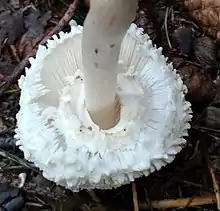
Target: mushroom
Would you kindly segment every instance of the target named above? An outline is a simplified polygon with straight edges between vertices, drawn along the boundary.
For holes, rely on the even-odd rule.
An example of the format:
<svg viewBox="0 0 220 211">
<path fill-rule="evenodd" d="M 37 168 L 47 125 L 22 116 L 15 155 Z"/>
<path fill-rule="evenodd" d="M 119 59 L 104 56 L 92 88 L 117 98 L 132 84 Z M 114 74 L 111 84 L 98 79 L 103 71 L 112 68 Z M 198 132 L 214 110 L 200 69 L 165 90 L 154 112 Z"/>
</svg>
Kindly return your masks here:
<svg viewBox="0 0 220 211">
<path fill-rule="evenodd" d="M 44 177 L 75 192 L 85 189 L 111 189 L 129 183 L 139 177 L 148 175 L 152 172 L 171 162 L 186 143 L 185 137 L 188 133 L 192 116 L 191 104 L 184 99 L 187 89 L 177 72 L 162 54 L 162 48 L 158 48 L 153 44 L 148 35 L 143 33 L 143 29 L 139 28 L 131 22 L 135 15 L 137 1 L 131 0 L 91 0 L 90 8 L 83 27 L 78 25 L 73 19 L 70 23 L 71 29 L 69 33 L 60 32 L 47 42 L 46 46 L 40 45 L 35 58 L 30 58 L 30 67 L 25 69 L 26 75 L 19 78 L 19 86 L 21 90 L 20 103 L 20 109 L 17 115 L 17 121 L 16 134 L 17 144 L 24 153 L 25 159 L 35 163 L 42 171 Z"/>
</svg>

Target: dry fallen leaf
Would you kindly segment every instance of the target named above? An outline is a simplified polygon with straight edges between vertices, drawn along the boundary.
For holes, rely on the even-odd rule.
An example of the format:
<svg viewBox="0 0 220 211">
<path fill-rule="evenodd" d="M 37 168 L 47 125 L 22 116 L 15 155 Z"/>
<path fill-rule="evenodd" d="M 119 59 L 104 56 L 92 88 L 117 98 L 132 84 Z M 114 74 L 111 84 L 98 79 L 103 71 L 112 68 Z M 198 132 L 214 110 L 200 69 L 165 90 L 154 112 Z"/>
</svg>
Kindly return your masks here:
<svg viewBox="0 0 220 211">
<path fill-rule="evenodd" d="M 20 7 L 20 3 L 19 0 L 9 0 L 10 5 L 15 9 L 18 9 Z"/>
<path fill-rule="evenodd" d="M 202 102 L 206 101 L 213 100 L 216 94 L 216 87 L 211 77 L 208 72 L 203 69 L 191 64 L 187 65 L 186 65 L 178 67 L 178 71 L 180 75 L 188 89 L 188 91 L 187 98 L 192 102 Z"/>
<path fill-rule="evenodd" d="M 209 68 L 216 67 L 217 63 L 217 53 L 218 47 L 216 42 L 212 39 L 206 36 L 202 37 L 200 37 L 195 39 L 194 46 L 194 52 L 196 57 L 200 63 L 203 67 L 208 69 Z"/>
<path fill-rule="evenodd" d="M 14 12 L 8 11 L 6 11 L 0 14 L 0 38 L 1 38 L 0 42 L 1 42 L 5 39 L 7 39 L 7 43 L 10 45 L 13 45 L 16 39 L 18 39 L 24 32 L 23 12 L 22 10 L 21 10 L 19 10 Z"/>
<path fill-rule="evenodd" d="M 24 21 L 26 30 L 27 29 L 26 33 L 23 34 L 18 45 L 19 56 L 24 57 L 30 53 L 40 40 L 44 37 L 45 27 L 46 26 L 48 21 L 51 17 L 53 12 L 49 11 L 44 14 L 42 14 L 42 12 L 36 9 L 35 11 L 33 8 L 29 8 L 29 9 L 25 11 L 24 16 Z"/>
<path fill-rule="evenodd" d="M 186 54 L 190 54 L 192 50 L 193 42 L 193 30 L 189 27 L 181 26 L 174 30 L 172 37 L 172 46 L 175 47 L 181 51 L 181 53 Z"/>
<path fill-rule="evenodd" d="M 5 76 L 3 77 L 11 75 L 12 72 L 15 67 L 15 65 L 6 61 L 0 61 L 0 75 L 4 75 L 2 76 Z M 1 76 L 0 76 L 0 78 L 1 80 Z"/>
</svg>

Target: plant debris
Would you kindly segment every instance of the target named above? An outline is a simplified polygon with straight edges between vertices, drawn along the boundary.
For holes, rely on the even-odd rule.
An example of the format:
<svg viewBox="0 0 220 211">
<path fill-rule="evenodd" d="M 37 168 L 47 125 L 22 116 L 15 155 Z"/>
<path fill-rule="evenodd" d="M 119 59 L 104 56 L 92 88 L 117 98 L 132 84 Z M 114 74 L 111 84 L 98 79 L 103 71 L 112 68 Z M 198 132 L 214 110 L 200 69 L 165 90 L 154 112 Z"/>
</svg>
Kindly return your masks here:
<svg viewBox="0 0 220 211">
<path fill-rule="evenodd" d="M 136 17 L 134 21 L 137 26 L 141 28 L 143 28 L 144 32 L 148 34 L 153 41 L 155 40 L 157 35 L 155 27 L 153 23 L 152 17 L 149 14 L 150 9 L 149 4 L 145 1 L 140 1 L 137 12 Z"/>
<path fill-rule="evenodd" d="M 36 45 L 41 41 L 44 36 L 45 31 L 44 29 L 46 25 L 47 27 L 47 23 L 52 16 L 51 11 L 47 11 L 46 13 L 42 14 L 39 10 L 31 8 L 27 9 L 29 10 L 26 10 L 24 15 L 25 19 L 24 21 L 25 27 L 27 31 L 23 34 L 19 42 L 18 47 L 19 55 L 20 57 L 24 57 L 31 53 L 31 52 Z"/>
<path fill-rule="evenodd" d="M 190 64 L 189 65 L 179 66 L 178 71 L 180 74 L 185 84 L 187 85 L 188 89 L 188 96 L 187 96 L 191 102 L 199 102 L 204 101 L 213 100 L 216 94 L 216 88 L 212 78 L 211 77 L 207 71 L 194 65 Z"/>
<path fill-rule="evenodd" d="M 197 59 L 204 68 L 209 69 L 213 67 L 219 67 L 218 65 L 218 61 L 216 60 L 220 59 L 217 57 L 217 53 L 218 47 L 216 42 L 212 39 L 206 36 L 201 37 L 197 38 L 196 38 L 194 42 L 194 49 L 195 55 Z"/>
<path fill-rule="evenodd" d="M 23 15 L 23 11 L 21 10 L 17 10 L 19 11 L 12 12 L 8 10 L 9 11 L 5 11 L 0 14 L 0 32 L 1 44 L 6 38 L 7 40 L 6 42 L 11 45 L 15 43 L 15 40 L 19 38 L 24 32 L 25 31 L 24 26 Z"/>
<path fill-rule="evenodd" d="M 179 28 L 175 29 L 173 34 L 172 37 L 172 46 L 178 48 L 179 51 L 184 54 L 188 54 L 192 52 L 193 40 L 194 42 L 193 36 L 193 32 L 191 28 L 190 27 L 180 26 Z"/>
</svg>

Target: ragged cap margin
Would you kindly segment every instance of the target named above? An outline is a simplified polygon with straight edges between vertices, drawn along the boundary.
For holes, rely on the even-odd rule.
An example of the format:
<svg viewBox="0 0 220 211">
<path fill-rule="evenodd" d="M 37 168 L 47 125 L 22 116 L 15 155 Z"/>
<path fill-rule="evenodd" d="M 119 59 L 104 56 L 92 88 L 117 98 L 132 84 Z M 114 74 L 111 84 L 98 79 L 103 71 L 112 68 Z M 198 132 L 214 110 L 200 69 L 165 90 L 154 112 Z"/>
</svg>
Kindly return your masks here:
<svg viewBox="0 0 220 211">
<path fill-rule="evenodd" d="M 113 132 L 114 136 L 107 136 L 105 131 L 96 131 L 96 135 L 86 133 L 81 138 L 77 135 L 75 139 L 68 135 L 79 126 L 75 125 L 72 126 L 68 124 L 68 118 L 58 119 L 57 117 L 61 115 L 56 107 L 51 107 L 45 108 L 35 100 L 51 92 L 45 85 L 41 83 L 41 73 L 45 59 L 50 59 L 50 57 L 63 43 L 77 35 L 82 33 L 83 28 L 72 21 L 71 24 L 71 33 L 67 33 L 59 32 L 59 39 L 55 34 L 52 40 L 48 40 L 46 47 L 40 45 L 35 59 L 30 57 L 31 68 L 25 68 L 26 76 L 22 76 L 19 81 L 19 85 L 21 89 L 20 106 L 20 110 L 17 116 L 16 138 L 18 139 L 17 143 L 24 152 L 26 159 L 33 162 L 43 171 L 43 175 L 48 179 L 53 181 L 74 191 L 78 191 L 82 189 L 95 189 L 93 188 L 106 189 L 115 188 L 128 183 L 139 177 L 148 175 L 152 172 L 173 161 L 176 155 L 182 148 L 187 141 L 183 137 L 188 135 L 189 123 L 192 117 L 192 112 L 190 103 L 185 101 L 186 87 L 172 65 L 166 63 L 167 59 L 162 54 L 162 48 L 156 48 L 152 43 L 148 35 L 144 34 L 142 29 L 138 28 L 135 24 L 131 24 L 123 41 L 119 60 L 127 71 L 124 75 L 134 77 L 141 86 L 145 93 L 144 99 L 140 105 L 140 107 L 136 107 L 138 115 L 133 119 L 125 116 L 123 121 L 129 126 L 122 136 L 120 132 Z M 48 119 L 53 119 L 54 124 L 48 125 Z M 66 84 L 66 89 L 72 85 Z M 60 99 L 65 97 L 60 94 Z M 83 89 L 79 92 L 83 95 Z M 54 63 L 54 71 L 56 71 L 55 65 Z"/>
</svg>

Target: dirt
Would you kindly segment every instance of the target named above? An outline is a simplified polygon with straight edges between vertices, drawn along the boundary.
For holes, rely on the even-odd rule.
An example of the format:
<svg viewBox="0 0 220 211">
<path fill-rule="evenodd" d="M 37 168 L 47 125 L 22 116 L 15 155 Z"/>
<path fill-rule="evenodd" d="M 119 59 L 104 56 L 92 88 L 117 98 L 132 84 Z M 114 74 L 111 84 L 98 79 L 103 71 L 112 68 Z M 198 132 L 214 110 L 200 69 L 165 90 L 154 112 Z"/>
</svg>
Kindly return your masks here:
<svg viewBox="0 0 220 211">
<path fill-rule="evenodd" d="M 89 7 L 89 1 L 80 1 L 75 12 L 74 8 L 64 15 L 72 2 L 51 0 L 46 1 L 30 0 L 19 1 L 15 0 L 0 1 L 0 140 L 0 209 L 9 211 L 16 210 L 32 211 L 49 210 L 57 211 L 90 210 L 94 211 L 121 210 L 134 210 L 134 200 L 138 201 L 140 210 L 153 210 L 160 206 L 166 206 L 168 210 L 217 210 L 216 195 L 219 195 L 213 187 L 219 184 L 220 156 L 220 112 L 219 53 L 219 43 L 213 38 L 206 35 L 182 5 L 182 1 L 158 0 L 140 0 L 135 22 L 138 26 L 143 28 L 157 46 L 162 46 L 164 55 L 168 57 L 180 74 L 189 91 L 187 98 L 192 104 L 194 115 L 190 132 L 186 145 L 173 162 L 160 170 L 153 173 L 146 177 L 137 179 L 135 183 L 123 186 L 114 190 L 106 190 L 82 191 L 78 193 L 73 193 L 45 179 L 34 165 L 23 158 L 23 153 L 15 146 L 14 131 L 16 123 L 15 116 L 19 108 L 19 90 L 17 84 L 17 80 L 23 72 L 24 67 L 28 65 L 26 57 L 35 54 L 37 46 L 54 31 L 61 30 L 68 31 L 68 21 L 71 16 L 82 25 Z M 190 206 L 191 200 L 180 201 L 187 197 L 202 201 L 203 205 Z M 17 188 L 21 181 L 19 173 L 26 173 L 26 179 L 23 188 Z M 163 201 L 166 199 L 177 199 L 176 204 L 172 207 L 173 202 Z M 210 204 L 208 198 L 212 197 L 214 202 Z M 200 195 L 203 199 L 197 199 Z"/>
</svg>

